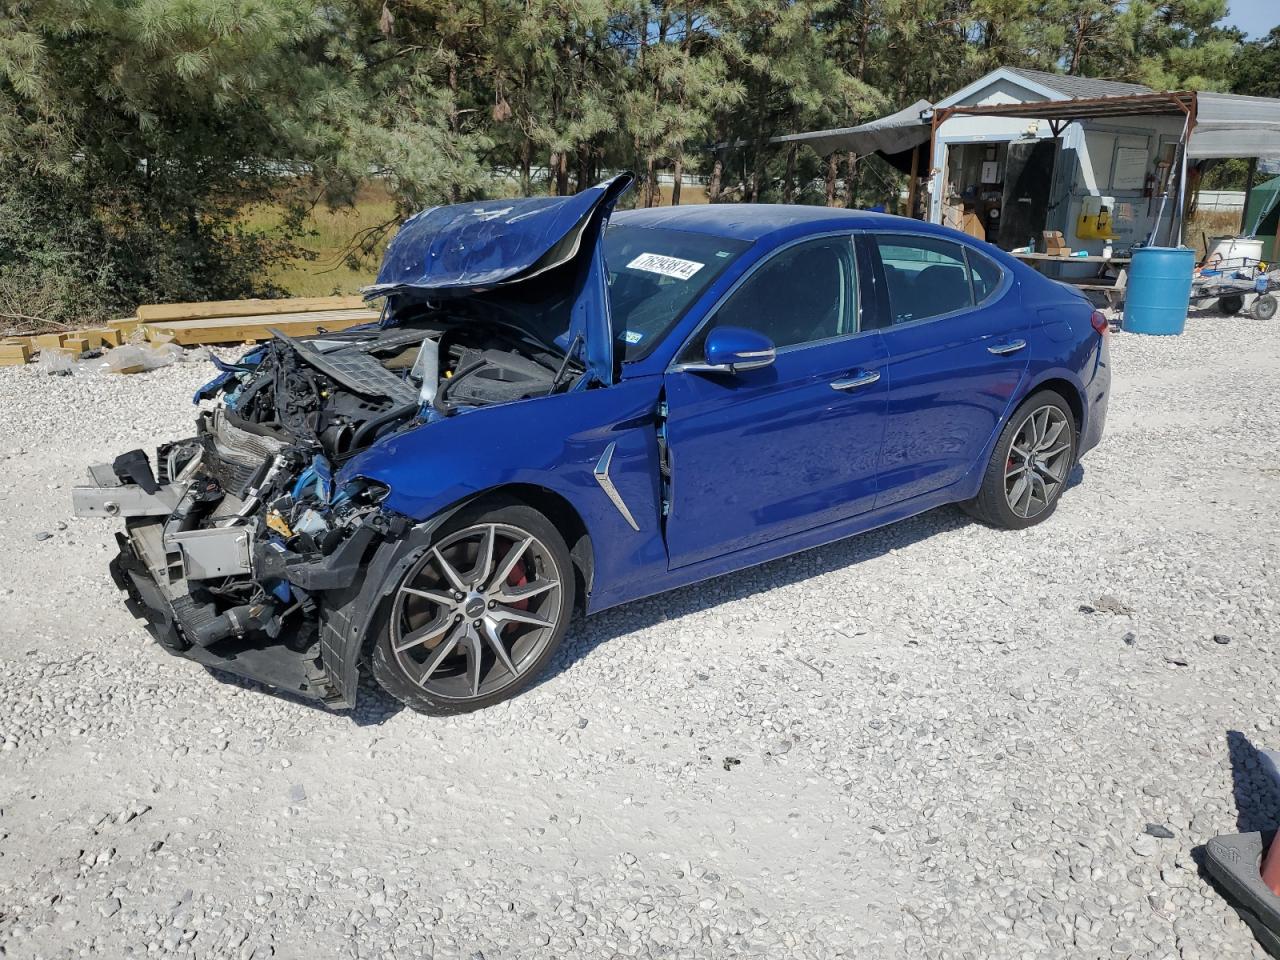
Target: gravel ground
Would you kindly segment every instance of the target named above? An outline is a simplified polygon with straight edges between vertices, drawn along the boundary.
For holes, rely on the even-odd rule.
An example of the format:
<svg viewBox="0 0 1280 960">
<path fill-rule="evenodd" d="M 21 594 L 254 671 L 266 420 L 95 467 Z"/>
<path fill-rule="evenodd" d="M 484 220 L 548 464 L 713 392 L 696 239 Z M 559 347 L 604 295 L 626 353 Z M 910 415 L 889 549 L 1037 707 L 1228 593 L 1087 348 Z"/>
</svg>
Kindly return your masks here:
<svg viewBox="0 0 1280 960">
<path fill-rule="evenodd" d="M 1178 339 L 1113 336 L 1115 388 L 1107 434 L 1050 522 L 1020 533 L 990 531 L 952 509 L 577 623 L 551 677 L 514 702 L 454 720 L 416 716 L 368 689 L 357 712 L 338 715 L 223 682 L 159 649 L 125 610 L 105 571 L 116 524 L 71 519 L 69 495 L 87 463 L 183 434 L 191 425 L 190 390 L 208 376 L 208 364 L 182 364 L 136 377 L 45 377 L 30 368 L 0 370 L 0 553 L 6 560 L 0 603 L 0 955 L 11 957 L 691 957 L 1213 958 L 1263 956 L 1244 925 L 1199 873 L 1197 848 L 1212 836 L 1280 822 L 1280 801 L 1260 774 L 1253 749 L 1280 746 L 1275 713 L 1280 470 L 1280 347 L 1275 324 L 1204 317 Z"/>
</svg>

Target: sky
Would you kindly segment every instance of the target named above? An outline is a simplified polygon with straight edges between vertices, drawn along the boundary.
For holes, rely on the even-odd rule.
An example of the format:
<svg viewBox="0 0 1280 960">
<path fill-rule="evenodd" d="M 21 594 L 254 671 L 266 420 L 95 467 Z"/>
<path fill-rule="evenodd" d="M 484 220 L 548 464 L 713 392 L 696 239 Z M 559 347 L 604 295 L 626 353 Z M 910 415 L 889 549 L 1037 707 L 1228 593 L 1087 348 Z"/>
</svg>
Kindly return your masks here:
<svg viewBox="0 0 1280 960">
<path fill-rule="evenodd" d="M 1280 9 L 1275 0 L 1230 0 L 1229 12 L 1225 23 L 1245 31 L 1251 39 L 1263 38 L 1273 26 L 1280 25 Z"/>
</svg>

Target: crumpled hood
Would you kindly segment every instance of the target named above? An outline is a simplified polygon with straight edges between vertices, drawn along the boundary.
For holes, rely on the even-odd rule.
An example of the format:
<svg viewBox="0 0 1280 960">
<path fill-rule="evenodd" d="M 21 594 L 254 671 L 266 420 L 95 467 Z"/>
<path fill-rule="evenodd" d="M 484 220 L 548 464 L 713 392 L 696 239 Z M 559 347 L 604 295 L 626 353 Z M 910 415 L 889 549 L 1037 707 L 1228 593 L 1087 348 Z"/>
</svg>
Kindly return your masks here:
<svg viewBox="0 0 1280 960">
<path fill-rule="evenodd" d="M 582 336 L 586 366 L 608 382 L 612 374 L 612 335 L 601 241 L 603 230 L 617 200 L 633 184 L 633 175 L 625 173 L 572 196 L 527 198 L 458 204 L 427 209 L 406 221 L 388 246 L 375 284 L 362 290 L 367 299 L 399 293 L 418 292 L 432 299 L 465 296 L 519 282 L 576 260 L 581 268 L 574 272 L 575 299 L 565 345 Z"/>
</svg>

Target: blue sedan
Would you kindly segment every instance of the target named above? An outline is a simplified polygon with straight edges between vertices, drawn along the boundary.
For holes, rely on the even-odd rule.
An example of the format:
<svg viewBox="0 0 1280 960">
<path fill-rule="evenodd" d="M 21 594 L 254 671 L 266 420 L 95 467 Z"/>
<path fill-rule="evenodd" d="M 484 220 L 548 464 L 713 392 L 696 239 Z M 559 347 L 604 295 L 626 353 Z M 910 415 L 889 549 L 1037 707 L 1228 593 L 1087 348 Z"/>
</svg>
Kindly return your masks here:
<svg viewBox="0 0 1280 960">
<path fill-rule="evenodd" d="M 204 388 L 196 436 L 160 447 L 154 468 L 141 450 L 93 472 L 100 486 L 77 491 L 80 512 L 99 516 L 106 496 L 131 505 L 113 576 L 158 638 L 176 653 L 338 706 L 352 705 L 362 669 L 408 706 L 430 713 L 465 712 L 509 698 L 533 680 L 560 645 L 576 608 L 589 613 L 823 544 L 954 502 L 995 527 L 1024 528 L 1051 516 L 1075 464 L 1102 436 L 1110 381 L 1106 322 L 1080 295 L 969 236 L 909 219 L 810 206 L 712 205 L 611 212 L 631 180 L 624 176 L 572 197 L 497 201 L 434 208 L 408 220 L 390 247 L 370 296 L 385 300 L 378 327 L 297 340 L 279 334 Z"/>
</svg>

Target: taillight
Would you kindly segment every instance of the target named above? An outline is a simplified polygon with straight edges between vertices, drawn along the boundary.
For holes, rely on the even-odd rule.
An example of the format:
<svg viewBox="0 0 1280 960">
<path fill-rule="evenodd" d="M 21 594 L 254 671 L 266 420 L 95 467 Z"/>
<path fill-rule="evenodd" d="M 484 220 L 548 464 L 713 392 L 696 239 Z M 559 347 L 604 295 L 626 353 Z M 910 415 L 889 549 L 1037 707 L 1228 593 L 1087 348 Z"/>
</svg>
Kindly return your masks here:
<svg viewBox="0 0 1280 960">
<path fill-rule="evenodd" d="M 1095 310 L 1091 316 L 1091 324 L 1094 330 L 1101 336 L 1106 336 L 1109 330 L 1109 322 L 1106 317 L 1101 311 Z"/>
</svg>

